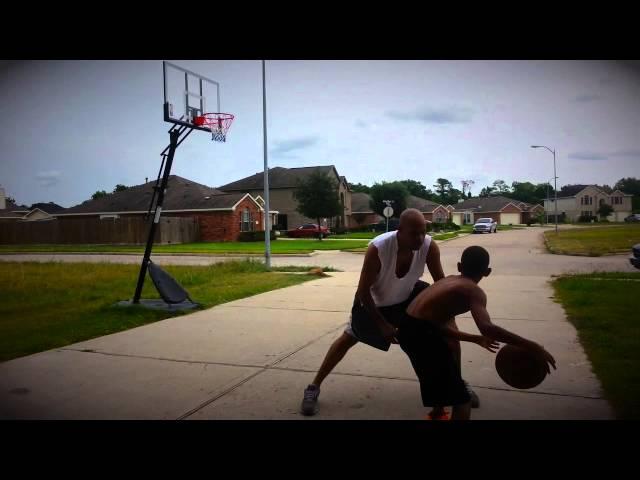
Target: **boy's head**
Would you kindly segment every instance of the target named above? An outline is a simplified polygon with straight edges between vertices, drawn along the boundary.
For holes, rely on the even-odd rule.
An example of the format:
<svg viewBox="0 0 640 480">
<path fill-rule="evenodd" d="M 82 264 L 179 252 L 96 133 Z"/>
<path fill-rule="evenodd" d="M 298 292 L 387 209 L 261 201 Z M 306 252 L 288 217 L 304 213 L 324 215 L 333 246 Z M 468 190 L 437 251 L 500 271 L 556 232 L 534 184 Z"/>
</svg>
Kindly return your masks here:
<svg viewBox="0 0 640 480">
<path fill-rule="evenodd" d="M 478 281 L 483 277 L 488 276 L 491 272 L 491 268 L 489 266 L 490 257 L 488 252 L 483 247 L 477 246 L 470 246 L 463 251 L 461 260 L 458 264 L 458 270 L 462 275 Z"/>
</svg>

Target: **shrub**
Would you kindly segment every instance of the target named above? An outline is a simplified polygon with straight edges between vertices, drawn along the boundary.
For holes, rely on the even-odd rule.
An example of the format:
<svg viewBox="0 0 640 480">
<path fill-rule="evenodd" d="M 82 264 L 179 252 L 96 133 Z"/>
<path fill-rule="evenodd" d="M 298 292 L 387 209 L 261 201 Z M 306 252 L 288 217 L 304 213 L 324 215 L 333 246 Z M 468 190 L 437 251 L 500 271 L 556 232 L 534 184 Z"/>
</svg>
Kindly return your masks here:
<svg viewBox="0 0 640 480">
<path fill-rule="evenodd" d="M 250 231 L 248 232 L 240 232 L 238 237 L 238 241 L 245 242 L 256 242 L 265 240 L 265 231 Z M 274 230 L 271 230 L 270 240 L 276 240 L 276 235 Z"/>
</svg>

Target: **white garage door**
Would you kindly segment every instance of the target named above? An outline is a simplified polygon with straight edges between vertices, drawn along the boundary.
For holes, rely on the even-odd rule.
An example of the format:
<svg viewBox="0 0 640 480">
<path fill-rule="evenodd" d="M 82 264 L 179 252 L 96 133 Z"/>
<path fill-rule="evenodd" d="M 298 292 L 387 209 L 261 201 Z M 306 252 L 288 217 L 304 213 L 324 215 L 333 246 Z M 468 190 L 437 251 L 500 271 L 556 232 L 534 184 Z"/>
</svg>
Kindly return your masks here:
<svg viewBox="0 0 640 480">
<path fill-rule="evenodd" d="M 500 224 L 506 225 L 513 224 L 513 225 L 520 224 L 521 222 L 520 218 L 521 214 L 517 213 L 501 213 L 500 216 Z"/>
</svg>

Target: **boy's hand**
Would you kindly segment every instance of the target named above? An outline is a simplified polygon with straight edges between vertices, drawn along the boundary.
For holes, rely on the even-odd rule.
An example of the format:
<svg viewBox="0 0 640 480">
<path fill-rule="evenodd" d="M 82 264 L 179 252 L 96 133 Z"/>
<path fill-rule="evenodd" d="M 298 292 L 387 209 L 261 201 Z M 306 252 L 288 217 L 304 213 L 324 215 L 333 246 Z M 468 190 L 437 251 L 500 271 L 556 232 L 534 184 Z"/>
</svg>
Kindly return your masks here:
<svg viewBox="0 0 640 480">
<path fill-rule="evenodd" d="M 488 337 L 480 335 L 477 344 L 480 346 L 488 350 L 493 353 L 495 353 L 498 348 L 499 348 L 500 344 L 494 340 Z"/>
<path fill-rule="evenodd" d="M 550 370 L 549 365 L 553 366 L 555 371 L 556 367 L 555 360 L 551 354 L 544 349 L 541 345 L 535 344 L 534 349 L 535 353 L 541 357 L 545 363 L 545 366 L 548 374 L 551 374 Z"/>
</svg>

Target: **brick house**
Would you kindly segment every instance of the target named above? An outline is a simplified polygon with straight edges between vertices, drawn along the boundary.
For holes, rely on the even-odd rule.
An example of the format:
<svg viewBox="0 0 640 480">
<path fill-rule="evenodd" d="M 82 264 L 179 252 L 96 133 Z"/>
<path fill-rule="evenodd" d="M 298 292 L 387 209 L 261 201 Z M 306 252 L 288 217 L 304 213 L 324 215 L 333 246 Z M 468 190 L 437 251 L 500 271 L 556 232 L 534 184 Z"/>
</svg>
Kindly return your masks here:
<svg viewBox="0 0 640 480">
<path fill-rule="evenodd" d="M 564 218 L 568 221 L 577 221 L 580 216 L 598 216 L 597 212 L 601 204 L 605 203 L 609 205 L 613 208 L 613 213 L 606 218 L 610 221 L 622 221 L 632 213 L 632 199 L 633 195 L 624 193 L 618 190 L 608 193 L 594 185 L 573 185 L 564 188 L 561 197 L 559 191 L 557 212 L 560 218 Z M 551 198 L 545 201 L 545 209 L 548 215 L 555 215 L 555 198 Z"/>
<path fill-rule="evenodd" d="M 327 219 L 326 223 L 329 228 L 334 229 L 343 227 L 347 228 L 351 226 L 352 204 L 352 193 L 344 176 L 340 176 L 333 165 L 319 166 L 293 168 L 275 167 L 269 169 L 269 183 L 270 207 L 278 212 L 278 221 L 275 226 L 275 230 L 290 230 L 306 223 L 316 223 L 317 220 L 305 217 L 296 210 L 298 203 L 294 197 L 294 192 L 297 187 L 298 181 L 305 180 L 312 174 L 319 171 L 327 175 L 334 180 L 338 188 L 339 199 L 343 206 L 342 214 L 336 217 Z M 254 197 L 262 196 L 264 192 L 264 175 L 262 171 L 252 175 L 219 187 L 218 190 L 225 192 L 248 192 Z"/>
<path fill-rule="evenodd" d="M 240 232 L 245 231 L 264 230 L 264 209 L 256 199 L 246 192 L 227 193 L 172 174 L 169 179 L 162 212 L 162 217 L 191 217 L 198 221 L 201 241 L 237 241 Z M 62 213 L 55 215 L 60 219 L 72 217 L 80 218 L 97 217 L 101 219 L 117 218 L 123 216 L 146 216 L 156 181 L 152 181 L 95 199 L 86 201 L 81 204 L 67 209 Z M 272 222 L 277 221 L 277 212 L 272 210 Z"/>
<path fill-rule="evenodd" d="M 465 200 L 453 206 L 453 210 L 451 210 L 451 217 L 453 222 L 459 225 L 472 224 L 480 218 L 491 218 L 499 224 L 508 225 L 525 224 L 530 219 L 535 219 L 538 214 L 545 211 L 543 205 L 534 205 L 524 202 L 497 195 L 499 196 L 477 197 Z"/>
</svg>

